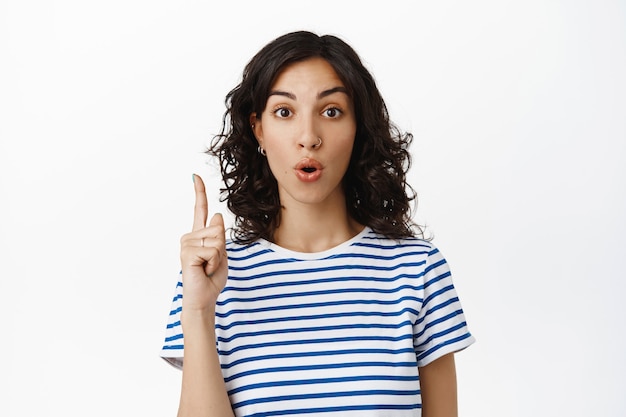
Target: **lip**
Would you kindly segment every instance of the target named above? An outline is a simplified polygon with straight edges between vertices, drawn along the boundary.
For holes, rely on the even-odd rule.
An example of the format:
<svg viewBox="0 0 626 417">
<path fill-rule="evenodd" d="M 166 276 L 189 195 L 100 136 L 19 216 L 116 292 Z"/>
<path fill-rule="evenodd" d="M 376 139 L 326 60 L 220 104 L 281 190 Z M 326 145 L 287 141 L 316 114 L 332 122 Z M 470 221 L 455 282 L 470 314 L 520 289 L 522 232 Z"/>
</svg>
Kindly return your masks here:
<svg viewBox="0 0 626 417">
<path fill-rule="evenodd" d="M 321 177 L 323 168 L 320 162 L 314 159 L 310 158 L 304 158 L 298 162 L 294 168 L 295 174 L 298 179 L 303 182 L 312 182 L 316 181 Z M 314 169 L 310 172 L 304 171 L 306 169 Z"/>
</svg>

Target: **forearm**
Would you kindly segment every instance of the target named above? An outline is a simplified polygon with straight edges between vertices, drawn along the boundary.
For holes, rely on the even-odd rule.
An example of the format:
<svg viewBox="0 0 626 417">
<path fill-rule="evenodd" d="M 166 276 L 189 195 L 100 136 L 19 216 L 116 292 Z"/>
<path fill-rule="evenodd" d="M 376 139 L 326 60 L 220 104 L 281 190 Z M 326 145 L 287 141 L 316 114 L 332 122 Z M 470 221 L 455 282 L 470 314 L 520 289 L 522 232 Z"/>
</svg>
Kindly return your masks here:
<svg viewBox="0 0 626 417">
<path fill-rule="evenodd" d="M 178 417 L 207 417 L 211 416 L 222 417 L 234 416 L 224 382 L 217 352 L 214 325 L 214 313 L 195 313 L 187 312 L 183 311 L 182 324 L 184 333 L 185 347 L 180 404 L 178 413 Z"/>
</svg>

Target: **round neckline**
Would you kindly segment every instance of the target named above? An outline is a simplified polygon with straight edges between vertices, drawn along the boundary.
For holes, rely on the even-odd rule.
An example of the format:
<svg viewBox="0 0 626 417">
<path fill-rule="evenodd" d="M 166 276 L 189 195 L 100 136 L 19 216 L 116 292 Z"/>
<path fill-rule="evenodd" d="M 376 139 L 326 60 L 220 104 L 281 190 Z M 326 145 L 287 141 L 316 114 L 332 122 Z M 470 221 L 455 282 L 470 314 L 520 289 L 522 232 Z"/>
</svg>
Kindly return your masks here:
<svg viewBox="0 0 626 417">
<path fill-rule="evenodd" d="M 370 226 L 365 226 L 362 231 L 361 231 L 351 238 L 335 246 L 320 252 L 300 252 L 288 249 L 261 238 L 259 241 L 262 245 L 275 252 L 282 255 L 286 258 L 290 258 L 302 260 L 307 260 L 324 259 L 336 254 L 345 248 L 352 245 L 356 241 L 360 239 L 367 234 L 371 232 Z"/>
</svg>

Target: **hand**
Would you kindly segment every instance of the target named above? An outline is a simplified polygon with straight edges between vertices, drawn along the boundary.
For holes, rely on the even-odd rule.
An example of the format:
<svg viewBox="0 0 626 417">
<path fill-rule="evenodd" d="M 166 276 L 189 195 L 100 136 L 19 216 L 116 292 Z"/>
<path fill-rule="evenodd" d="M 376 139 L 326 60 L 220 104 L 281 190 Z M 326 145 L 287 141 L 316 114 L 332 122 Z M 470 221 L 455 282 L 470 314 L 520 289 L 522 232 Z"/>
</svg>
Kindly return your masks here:
<svg viewBox="0 0 626 417">
<path fill-rule="evenodd" d="M 219 294 L 226 284 L 228 271 L 225 244 L 225 229 L 222 214 L 214 214 L 207 228 L 206 223 L 208 216 L 208 207 L 207 198 L 203 181 L 199 176 L 194 175 L 195 200 L 194 217 L 192 232 L 183 235 L 181 239 L 181 254 L 183 289 L 183 311 L 214 311 L 215 303 Z"/>
</svg>

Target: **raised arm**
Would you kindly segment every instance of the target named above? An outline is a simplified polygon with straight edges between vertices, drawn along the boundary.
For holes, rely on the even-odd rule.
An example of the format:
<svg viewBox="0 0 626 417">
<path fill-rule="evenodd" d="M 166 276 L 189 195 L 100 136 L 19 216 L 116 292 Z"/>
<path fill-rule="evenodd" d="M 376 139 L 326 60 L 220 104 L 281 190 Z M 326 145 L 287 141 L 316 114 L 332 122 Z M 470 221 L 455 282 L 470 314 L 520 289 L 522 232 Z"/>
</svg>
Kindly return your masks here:
<svg viewBox="0 0 626 417">
<path fill-rule="evenodd" d="M 207 228 L 208 206 L 204 183 L 200 177 L 194 175 L 194 185 L 196 199 L 192 232 L 184 235 L 181 239 L 181 254 L 183 289 L 183 303 L 181 321 L 184 337 L 184 355 L 181 394 L 178 417 L 205 417 L 214 416 L 225 417 L 234 416 L 224 383 L 216 347 L 215 324 L 215 305 L 218 295 L 224 287 L 227 279 L 227 258 L 225 248 L 225 230 L 222 215 L 214 214 Z"/>
</svg>

